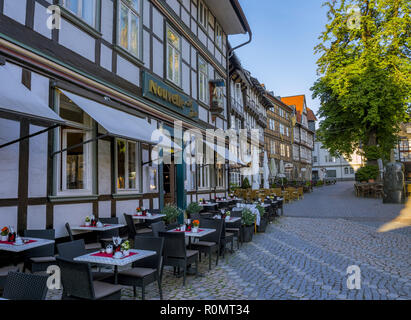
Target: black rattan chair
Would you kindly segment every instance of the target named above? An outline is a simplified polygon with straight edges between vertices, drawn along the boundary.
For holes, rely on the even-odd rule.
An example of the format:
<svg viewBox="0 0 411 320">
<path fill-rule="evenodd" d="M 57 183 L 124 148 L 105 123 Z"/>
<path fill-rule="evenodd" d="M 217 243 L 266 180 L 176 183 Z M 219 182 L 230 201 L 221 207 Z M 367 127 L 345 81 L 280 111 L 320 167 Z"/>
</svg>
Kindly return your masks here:
<svg viewBox="0 0 411 320">
<path fill-rule="evenodd" d="M 3 298 L 11 300 L 45 300 L 47 293 L 47 283 L 48 275 L 39 275 L 29 274 L 17 272 L 9 272 L 6 281 L 3 293 Z"/>
<path fill-rule="evenodd" d="M 8 274 L 10 273 L 8 272 L 18 272 L 19 270 L 17 266 L 6 266 L 0 268 L 0 289 L 4 289 L 4 288 Z"/>
<path fill-rule="evenodd" d="M 124 217 L 127 225 L 128 235 L 128 239 L 131 240 L 135 240 L 133 239 L 137 236 L 152 236 L 152 230 L 147 228 L 137 229 L 133 219 L 132 215 L 131 215 L 124 213 Z"/>
<path fill-rule="evenodd" d="M 120 230 L 121 229 L 117 228 L 116 229 L 112 229 L 107 231 L 101 232 L 99 235 L 99 239 L 101 243 L 102 241 L 103 246 L 108 243 L 112 243 L 112 237 L 119 237 L 120 235 Z M 119 220 L 118 217 L 113 217 L 109 218 L 99 218 L 99 221 L 103 223 L 104 224 L 119 224 Z M 123 241 L 128 239 L 126 238 L 128 237 L 121 237 Z"/>
<path fill-rule="evenodd" d="M 186 271 L 188 265 L 195 263 L 196 265 L 196 275 L 198 274 L 198 270 L 199 252 L 195 250 L 186 250 L 185 235 L 183 232 L 159 232 L 159 236 L 165 238 L 164 247 L 164 259 L 163 264 L 161 270 L 161 280 L 162 278 L 164 266 L 171 266 L 179 268 L 183 268 L 183 286 L 185 286 L 186 280 Z"/>
<path fill-rule="evenodd" d="M 93 280 L 93 278 L 90 265 L 88 263 L 76 262 L 70 259 L 65 259 L 57 256 L 57 261 L 61 271 L 61 280 L 64 290 L 62 299 L 74 299 L 97 300 L 119 300 L 121 297 L 121 291 L 122 287 L 119 285 L 114 285 L 104 281 Z"/>
<path fill-rule="evenodd" d="M 52 265 L 56 263 L 55 256 L 55 248 L 54 243 L 47 245 L 32 249 L 26 252 L 24 262 L 23 268 L 23 272 L 25 272 L 27 268 L 31 272 L 38 272 L 47 270 L 48 266 Z M 55 240 L 55 229 L 48 229 L 46 230 L 24 230 L 24 237 L 38 238 L 40 239 Z"/>
<path fill-rule="evenodd" d="M 89 243 L 85 244 L 85 247 L 87 251 L 95 251 L 101 249 L 102 247 L 101 243 L 96 242 L 94 243 Z M 66 223 L 65 226 L 68 233 L 69 237 L 71 241 L 74 241 L 74 236 L 73 236 L 71 228 L 69 223 Z"/>
<path fill-rule="evenodd" d="M 160 237 L 140 237 L 136 236 L 134 242 L 134 248 L 142 250 L 155 251 L 158 253 L 154 256 L 152 256 L 133 263 L 132 269 L 119 272 L 118 277 L 118 283 L 127 286 L 133 286 L 134 298 L 136 295 L 136 286 L 141 287 L 142 291 L 142 301 L 145 297 L 145 287 L 149 284 L 157 281 L 161 300 L 163 299 L 160 272 L 162 263 L 164 244 L 164 239 Z"/>
<path fill-rule="evenodd" d="M 165 225 L 163 221 L 159 221 L 159 222 L 152 223 L 151 226 L 152 232 L 154 237 L 158 237 L 159 236 L 159 232 L 165 232 L 166 230 L 166 229 Z"/>
<path fill-rule="evenodd" d="M 199 242 L 192 244 L 190 249 L 198 250 L 199 252 L 200 262 L 201 260 L 201 253 L 209 254 L 209 270 L 211 270 L 212 256 L 212 252 L 217 252 L 216 263 L 216 267 L 218 264 L 220 254 L 221 236 L 224 221 L 220 219 L 201 219 L 200 224 L 202 228 L 210 229 L 214 229 L 217 231 L 212 233 L 201 238 Z"/>
</svg>

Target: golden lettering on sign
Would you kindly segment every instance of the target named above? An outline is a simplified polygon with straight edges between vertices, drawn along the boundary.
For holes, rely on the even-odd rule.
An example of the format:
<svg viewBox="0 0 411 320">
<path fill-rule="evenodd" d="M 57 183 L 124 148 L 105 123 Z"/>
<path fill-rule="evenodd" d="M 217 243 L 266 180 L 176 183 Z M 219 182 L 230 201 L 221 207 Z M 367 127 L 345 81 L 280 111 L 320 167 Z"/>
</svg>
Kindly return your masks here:
<svg viewBox="0 0 411 320">
<path fill-rule="evenodd" d="M 174 94 L 165 88 L 162 87 L 152 80 L 149 80 L 149 92 L 165 101 L 174 105 L 182 109 L 184 109 L 184 107 L 188 107 L 192 108 L 193 106 L 193 102 L 189 100 L 185 101 L 183 99 L 179 94 Z"/>
</svg>

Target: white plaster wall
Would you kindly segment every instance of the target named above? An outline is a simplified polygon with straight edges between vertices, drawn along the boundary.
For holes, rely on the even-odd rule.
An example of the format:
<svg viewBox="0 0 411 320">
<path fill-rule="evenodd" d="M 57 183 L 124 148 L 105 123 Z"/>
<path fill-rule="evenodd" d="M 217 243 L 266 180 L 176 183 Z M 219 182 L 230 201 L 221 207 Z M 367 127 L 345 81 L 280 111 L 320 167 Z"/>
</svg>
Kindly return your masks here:
<svg viewBox="0 0 411 320">
<path fill-rule="evenodd" d="M 153 198 L 153 209 L 159 209 L 159 198 Z"/>
<path fill-rule="evenodd" d="M 153 30 L 154 34 L 162 40 L 163 40 L 164 36 L 164 19 L 163 17 L 157 9 L 153 7 Z"/>
<path fill-rule="evenodd" d="M 139 205 L 139 201 L 137 200 L 128 200 L 124 201 L 117 201 L 116 204 L 116 215 L 119 219 L 119 223 L 124 224 L 126 223 L 124 217 L 124 213 L 131 214 L 135 213 L 136 209 Z"/>
<path fill-rule="evenodd" d="M 111 163 L 110 142 L 101 140 L 99 140 L 98 143 L 98 167 L 99 165 L 98 172 L 99 190 L 99 194 L 104 195 L 111 194 Z"/>
<path fill-rule="evenodd" d="M 52 30 L 47 27 L 47 21 L 50 16 L 47 12 L 47 8 L 36 2 L 35 4 L 34 19 L 34 23 L 33 27 L 34 31 L 35 31 L 50 39 L 51 39 L 52 34 Z"/>
<path fill-rule="evenodd" d="M 18 0 L 20 1 L 12 0 L 4 0 L 4 3 L 3 14 L 15 20 L 21 24 L 25 25 L 26 11 L 26 7 L 27 5 L 26 0 Z"/>
<path fill-rule="evenodd" d="M 148 199 L 144 199 L 143 202 L 143 206 L 145 209 L 149 209 L 150 207 L 150 200 Z"/>
<path fill-rule="evenodd" d="M 148 0 L 144 0 L 143 3 L 143 22 L 145 26 L 150 28 L 150 19 L 151 21 L 150 14 L 150 4 Z"/>
<path fill-rule="evenodd" d="M 140 85 L 140 75 L 139 68 L 127 60 L 118 55 L 117 58 L 117 74 L 121 77 L 138 86 Z"/>
<path fill-rule="evenodd" d="M 48 144 L 48 133 L 43 133 L 43 134 L 33 137 L 29 139 L 29 164 L 28 183 L 29 181 L 28 190 L 28 197 L 47 197 L 47 166 Z M 40 131 L 44 129 L 44 127 L 30 125 L 30 134 L 35 133 Z"/>
<path fill-rule="evenodd" d="M 200 106 L 199 107 L 199 118 L 204 121 L 207 122 L 208 120 L 208 111 L 204 108 Z"/>
<path fill-rule="evenodd" d="M 169 5 L 175 12 L 179 17 L 180 13 L 180 5 L 177 0 L 166 0 L 167 4 L 169 4 Z"/>
<path fill-rule="evenodd" d="M 153 37 L 153 52 L 157 53 L 153 56 L 153 72 L 159 76 L 159 77 L 163 78 L 164 73 L 163 64 L 164 63 L 163 58 L 163 44 Z"/>
<path fill-rule="evenodd" d="M 102 218 L 110 218 L 111 216 L 111 201 L 101 201 L 98 203 L 99 213 L 99 217 Z"/>
<path fill-rule="evenodd" d="M 188 12 L 184 9 L 182 9 L 181 12 L 181 20 L 185 23 L 187 27 L 190 27 L 190 16 Z"/>
<path fill-rule="evenodd" d="M 44 205 L 38 205 L 34 206 L 28 206 L 27 213 L 27 229 L 45 229 L 46 227 L 46 206 Z"/>
<path fill-rule="evenodd" d="M 101 48 L 100 63 L 102 67 L 110 71 L 112 71 L 112 50 L 108 47 L 103 44 L 102 43 Z"/>
<path fill-rule="evenodd" d="M 191 202 L 191 195 L 187 195 L 186 198 L 187 200 L 186 201 L 188 206 Z"/>
<path fill-rule="evenodd" d="M 143 61 L 145 65 L 146 68 L 151 69 L 150 60 L 150 33 L 144 30 L 143 33 Z"/>
<path fill-rule="evenodd" d="M 33 72 L 31 76 L 32 78 L 31 86 L 31 90 L 35 95 L 41 99 L 45 105 L 49 105 L 49 78 L 43 76 Z"/>
<path fill-rule="evenodd" d="M 190 8 L 190 0 L 183 0 L 181 1 L 183 5 L 183 7 L 185 7 L 189 12 Z"/>
<path fill-rule="evenodd" d="M 194 70 L 197 70 L 197 53 L 196 49 L 193 48 L 195 47 L 191 47 L 191 65 Z"/>
<path fill-rule="evenodd" d="M 184 63 L 182 65 L 182 88 L 184 92 L 188 95 L 190 95 L 190 69 L 188 65 Z"/>
<path fill-rule="evenodd" d="M 191 94 L 194 99 L 197 99 L 197 73 L 193 71 L 192 70 L 191 75 L 192 90 Z"/>
<path fill-rule="evenodd" d="M 195 35 L 197 36 L 197 30 L 198 30 L 196 21 L 193 19 L 191 19 L 191 30 L 194 34 Z"/>
<path fill-rule="evenodd" d="M 101 31 L 103 39 L 111 43 L 113 42 L 113 1 L 111 0 L 102 0 L 101 3 Z"/>
<path fill-rule="evenodd" d="M 59 44 L 60 44 L 77 53 L 90 60 L 94 62 L 95 60 L 95 39 L 79 29 L 65 19 L 61 19 L 61 29 L 59 33 Z"/>
<path fill-rule="evenodd" d="M 188 63 L 190 63 L 190 45 L 186 39 L 184 38 L 182 38 L 182 59 L 184 60 Z"/>
<path fill-rule="evenodd" d="M 0 150 L 0 198 L 18 198 L 18 187 L 19 165 L 19 143 L 15 143 Z M 0 145 L 19 138 L 20 134 L 20 127 L 19 122 L 0 118 Z"/>
<path fill-rule="evenodd" d="M 207 46 L 207 37 L 206 35 L 201 28 L 198 28 L 198 37 L 201 42 L 206 46 Z"/>
<path fill-rule="evenodd" d="M 4 227 L 5 226 L 9 226 L 14 227 L 15 231 L 17 228 L 17 207 L 0 207 L 0 228 Z"/>
<path fill-rule="evenodd" d="M 86 203 L 82 204 L 70 204 L 58 205 L 54 206 L 54 215 L 53 213 L 54 221 L 54 228 L 56 232 L 56 238 L 64 237 L 68 236 L 65 226 L 65 223 L 68 222 L 72 226 L 76 226 L 83 224 L 86 216 L 93 214 L 93 207 L 92 203 Z"/>
</svg>

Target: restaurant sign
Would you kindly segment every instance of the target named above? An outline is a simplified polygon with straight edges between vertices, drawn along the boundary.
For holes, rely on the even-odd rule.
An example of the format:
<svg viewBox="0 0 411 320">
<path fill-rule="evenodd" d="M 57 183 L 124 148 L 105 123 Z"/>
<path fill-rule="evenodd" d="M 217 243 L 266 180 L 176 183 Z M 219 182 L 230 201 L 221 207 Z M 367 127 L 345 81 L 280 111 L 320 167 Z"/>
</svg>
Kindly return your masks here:
<svg viewBox="0 0 411 320">
<path fill-rule="evenodd" d="M 152 75 L 144 71 L 143 74 L 143 97 L 144 97 L 162 105 L 172 110 L 192 119 L 197 120 L 198 118 L 198 104 L 192 99 L 186 95 L 178 91 Z"/>
</svg>

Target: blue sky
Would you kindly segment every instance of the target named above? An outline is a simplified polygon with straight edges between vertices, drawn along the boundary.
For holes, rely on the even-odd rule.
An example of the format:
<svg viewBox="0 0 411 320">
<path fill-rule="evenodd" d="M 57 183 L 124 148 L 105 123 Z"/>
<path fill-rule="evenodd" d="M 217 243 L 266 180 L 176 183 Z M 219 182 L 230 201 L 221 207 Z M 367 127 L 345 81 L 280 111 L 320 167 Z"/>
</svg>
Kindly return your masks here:
<svg viewBox="0 0 411 320">
<path fill-rule="evenodd" d="M 310 89 L 317 77 L 317 71 L 316 61 L 318 57 L 314 56 L 314 46 L 319 43 L 318 37 L 323 30 L 327 21 L 326 13 L 328 8 L 322 6 L 323 0 L 239 0 L 253 32 L 253 42 L 235 51 L 240 59 L 244 68 L 250 71 L 260 82 L 265 84 L 267 89 L 274 92 L 278 96 L 288 96 L 305 93 L 308 107 L 316 113 L 319 107 L 319 101 L 313 100 Z M 229 39 L 233 46 L 247 40 L 247 36 L 231 36 Z"/>
</svg>

